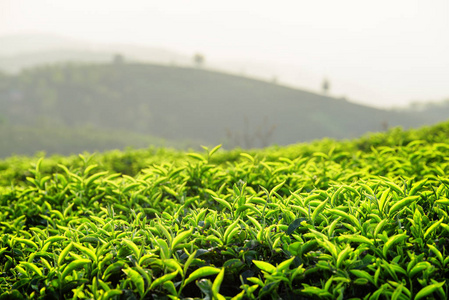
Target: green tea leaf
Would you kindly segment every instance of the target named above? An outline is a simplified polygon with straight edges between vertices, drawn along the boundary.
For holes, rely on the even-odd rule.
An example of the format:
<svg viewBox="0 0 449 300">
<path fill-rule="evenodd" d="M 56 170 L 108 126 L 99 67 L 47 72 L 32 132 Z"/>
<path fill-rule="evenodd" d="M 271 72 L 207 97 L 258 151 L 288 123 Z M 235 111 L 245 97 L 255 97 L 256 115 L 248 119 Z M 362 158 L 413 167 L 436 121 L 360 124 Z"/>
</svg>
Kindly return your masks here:
<svg viewBox="0 0 449 300">
<path fill-rule="evenodd" d="M 391 300 L 398 300 L 399 298 L 402 294 L 403 288 L 403 284 L 399 284 L 396 288 L 392 295 Z"/>
<path fill-rule="evenodd" d="M 371 275 L 367 272 L 363 270 L 351 269 L 350 272 L 359 278 L 363 278 L 366 279 L 374 285 L 374 279 L 372 275 Z"/>
<path fill-rule="evenodd" d="M 360 228 L 360 224 L 356 217 L 352 215 L 337 209 L 328 209 L 327 211 L 331 213 L 335 214 L 342 217 L 347 220 L 353 225 L 358 228 Z"/>
<path fill-rule="evenodd" d="M 270 274 L 272 274 L 276 271 L 276 267 L 267 262 L 255 260 L 251 261 L 260 269 Z"/>
<path fill-rule="evenodd" d="M 226 243 L 228 243 L 231 239 L 232 238 L 231 234 L 236 227 L 238 226 L 239 220 L 240 219 L 236 219 L 231 225 L 229 225 L 225 232 L 223 236 L 225 244 Z"/>
<path fill-rule="evenodd" d="M 172 245 L 171 244 L 172 251 L 176 249 L 176 246 L 191 235 L 193 229 L 190 229 L 192 230 L 182 232 L 177 235 L 173 240 Z"/>
<path fill-rule="evenodd" d="M 170 250 L 166 241 L 162 239 L 157 239 L 156 241 L 160 248 L 160 255 L 162 259 L 169 259 L 170 257 Z"/>
<path fill-rule="evenodd" d="M 291 258 L 282 262 L 278 265 L 276 269 L 280 272 L 288 270 L 291 264 L 295 258 L 296 257 L 291 257 Z"/>
<path fill-rule="evenodd" d="M 92 250 L 77 243 L 73 243 L 74 246 L 83 253 L 87 255 L 90 259 L 96 262 L 97 262 L 97 257 L 93 251 Z"/>
<path fill-rule="evenodd" d="M 420 198 L 420 196 L 409 196 L 397 202 L 390 208 L 389 213 L 388 213 L 390 217 L 392 217 L 394 213 L 409 205 L 414 202 Z"/>
<path fill-rule="evenodd" d="M 270 192 L 269 195 L 269 199 L 271 199 L 272 195 L 278 191 L 285 183 L 285 181 L 282 182 L 274 187 Z"/>
<path fill-rule="evenodd" d="M 36 249 L 40 249 L 39 248 L 36 243 L 33 242 L 33 241 L 21 238 L 15 237 L 14 240 L 14 242 L 17 242 L 22 243 L 28 246 L 33 247 Z"/>
<path fill-rule="evenodd" d="M 346 247 L 346 248 L 341 251 L 340 252 L 338 255 L 336 265 L 337 268 L 341 268 L 340 267 L 345 259 L 346 259 L 353 250 L 348 244 Z"/>
<path fill-rule="evenodd" d="M 122 241 L 127 247 L 131 249 L 134 254 L 134 255 L 137 260 L 140 259 L 140 251 L 137 245 L 132 241 L 127 239 L 123 239 L 123 241 Z"/>
<path fill-rule="evenodd" d="M 260 231 L 262 230 L 262 227 L 258 221 L 252 217 L 248 215 L 245 217 L 248 218 L 253 225 L 255 227 L 256 227 L 257 230 Z"/>
<path fill-rule="evenodd" d="M 220 149 L 222 145 L 220 144 L 216 146 L 208 153 L 209 157 L 211 157 L 214 153 Z"/>
<path fill-rule="evenodd" d="M 373 242 L 368 238 L 362 235 L 341 235 L 336 239 L 340 242 L 352 242 L 362 244 L 367 244 L 373 246 Z"/>
<path fill-rule="evenodd" d="M 107 280 L 110 275 L 120 272 L 120 269 L 121 271 L 125 264 L 125 263 L 121 261 L 117 261 L 119 262 L 115 262 L 108 266 L 104 272 L 102 278 L 103 280 Z"/>
<path fill-rule="evenodd" d="M 213 283 L 212 287 L 212 291 L 214 298 L 219 299 L 226 299 L 221 295 L 219 294 L 219 290 L 224 277 L 225 269 L 226 268 L 222 268 L 220 272 L 217 276 Z"/>
<path fill-rule="evenodd" d="M 427 245 L 429 248 L 436 256 L 442 264 L 444 263 L 444 259 L 442 253 L 434 246 L 430 244 L 427 244 Z"/>
<path fill-rule="evenodd" d="M 21 262 L 20 265 L 22 265 L 26 267 L 28 269 L 34 272 L 35 273 L 40 276 L 43 276 L 43 274 L 41 270 L 33 263 L 25 262 Z"/>
<path fill-rule="evenodd" d="M 73 243 L 72 242 L 68 244 L 61 252 L 58 258 L 58 265 L 61 266 L 62 264 L 62 263 L 69 252 L 72 248 L 73 247 Z"/>
<path fill-rule="evenodd" d="M 106 171 L 103 171 L 105 172 L 100 172 L 92 175 L 87 179 L 86 179 L 84 183 L 87 189 L 88 188 L 93 184 L 93 182 L 103 176 L 108 174 L 110 172 Z"/>
<path fill-rule="evenodd" d="M 219 203 L 225 207 L 230 211 L 232 211 L 232 207 L 231 206 L 226 200 L 216 197 L 215 197 L 211 195 L 212 198 Z"/>
<path fill-rule="evenodd" d="M 217 268 L 208 266 L 206 266 L 198 269 L 191 273 L 190 275 L 185 282 L 184 285 L 186 285 L 195 280 L 202 277 L 206 277 L 212 275 L 218 274 L 221 270 Z"/>
<path fill-rule="evenodd" d="M 91 260 L 87 259 L 78 259 L 69 263 L 64 269 L 61 276 L 62 278 L 66 278 L 73 270 L 83 267 L 86 263 L 87 264 L 91 263 Z"/>
<path fill-rule="evenodd" d="M 403 192 L 401 188 L 394 183 L 390 181 L 389 180 L 388 178 L 381 176 L 380 177 L 384 180 L 380 182 L 390 187 L 393 190 L 399 195 L 403 195 Z"/>
<path fill-rule="evenodd" d="M 173 259 L 164 259 L 163 262 L 165 266 L 172 270 L 176 270 L 182 275 L 180 276 L 184 276 L 184 274 L 183 270 L 177 260 Z"/>
<path fill-rule="evenodd" d="M 327 199 L 321 203 L 314 211 L 312 215 L 312 223 L 315 224 L 315 221 L 317 217 L 324 209 L 328 201 L 328 199 Z"/>
<path fill-rule="evenodd" d="M 247 158 L 251 163 L 254 163 L 255 159 L 250 155 L 246 153 L 240 153 L 240 156 Z"/>
<path fill-rule="evenodd" d="M 187 153 L 186 155 L 200 161 L 205 162 L 206 162 L 206 160 L 202 155 L 195 153 Z"/>
<path fill-rule="evenodd" d="M 422 180 L 415 184 L 411 190 L 410 189 L 409 196 L 413 196 L 413 195 L 417 194 L 417 193 L 425 184 L 428 180 L 428 178 L 427 178 L 423 180 Z"/>
<path fill-rule="evenodd" d="M 124 269 L 123 271 L 131 280 L 133 282 L 137 289 L 141 297 L 143 295 L 145 291 L 145 284 L 143 279 L 139 272 L 136 271 L 130 268 L 126 268 L 128 269 Z"/>
<path fill-rule="evenodd" d="M 50 247 L 52 243 L 59 242 L 68 238 L 64 236 L 52 236 L 45 240 L 44 245 L 41 251 L 47 251 L 49 247 Z"/>
<path fill-rule="evenodd" d="M 437 222 L 433 224 L 428 228 L 424 234 L 424 239 L 426 239 L 428 235 L 436 230 L 444 220 L 444 218 L 443 218 Z"/>
<path fill-rule="evenodd" d="M 443 286 L 445 283 L 445 281 L 444 281 L 440 283 L 435 283 L 427 286 L 420 290 L 416 295 L 414 299 L 414 300 L 418 300 L 427 296 L 433 293 Z"/>
<path fill-rule="evenodd" d="M 389 238 L 387 242 L 384 245 L 383 249 L 383 253 L 384 257 L 386 257 L 389 249 L 395 244 L 399 243 L 407 239 L 408 237 L 409 236 L 405 233 L 397 235 L 395 235 Z"/>
<path fill-rule="evenodd" d="M 165 281 L 162 286 L 163 286 L 164 289 L 168 291 L 171 295 L 176 296 L 177 294 L 176 288 L 173 282 L 171 281 Z"/>
<path fill-rule="evenodd" d="M 183 272 L 180 272 L 183 278 L 184 278 L 185 274 L 186 274 L 188 269 L 190 265 L 193 261 L 194 260 L 197 253 L 197 250 L 194 251 L 194 252 L 190 254 L 187 260 L 184 265 Z"/>
<path fill-rule="evenodd" d="M 122 291 L 118 289 L 112 289 L 108 291 L 106 291 L 103 295 L 102 300 L 108 300 L 114 297 L 114 296 L 118 296 L 122 294 Z"/>
<path fill-rule="evenodd" d="M 177 269 L 176 271 L 172 272 L 173 273 L 166 274 L 158 278 L 153 281 L 150 287 L 150 291 L 151 290 L 167 281 L 172 280 L 178 273 Z"/>
</svg>

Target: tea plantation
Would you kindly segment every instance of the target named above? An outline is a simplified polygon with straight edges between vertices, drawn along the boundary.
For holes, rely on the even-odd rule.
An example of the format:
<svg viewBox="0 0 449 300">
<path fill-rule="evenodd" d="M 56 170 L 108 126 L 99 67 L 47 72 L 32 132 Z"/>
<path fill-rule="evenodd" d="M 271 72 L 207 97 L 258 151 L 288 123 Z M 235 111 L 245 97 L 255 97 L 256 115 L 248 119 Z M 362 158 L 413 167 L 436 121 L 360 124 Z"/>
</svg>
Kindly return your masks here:
<svg viewBox="0 0 449 300">
<path fill-rule="evenodd" d="M 0 162 L 0 299 L 336 299 L 448 299 L 449 290 L 449 122 L 408 132 L 396 129 L 350 141 L 324 140 L 306 144 L 247 151 L 206 148 L 204 153 L 186 153 L 168 149 L 131 150 L 93 155 L 44 158 L 11 157 Z"/>
</svg>

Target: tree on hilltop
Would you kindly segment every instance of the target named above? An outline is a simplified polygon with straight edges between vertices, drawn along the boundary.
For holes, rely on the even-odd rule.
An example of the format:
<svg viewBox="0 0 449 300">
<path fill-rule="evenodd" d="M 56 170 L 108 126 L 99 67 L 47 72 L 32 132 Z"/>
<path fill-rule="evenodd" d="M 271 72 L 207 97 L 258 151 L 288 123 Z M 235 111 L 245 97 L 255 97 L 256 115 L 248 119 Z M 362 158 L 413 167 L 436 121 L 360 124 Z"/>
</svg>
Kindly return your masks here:
<svg viewBox="0 0 449 300">
<path fill-rule="evenodd" d="M 328 94 L 328 93 L 330 89 L 330 83 L 328 79 L 326 78 L 324 78 L 322 84 L 322 90 L 323 94 Z"/>
<path fill-rule="evenodd" d="M 193 57 L 193 61 L 195 65 L 197 68 L 201 68 L 203 66 L 205 59 L 204 55 L 200 54 L 201 53 L 196 53 Z"/>
</svg>

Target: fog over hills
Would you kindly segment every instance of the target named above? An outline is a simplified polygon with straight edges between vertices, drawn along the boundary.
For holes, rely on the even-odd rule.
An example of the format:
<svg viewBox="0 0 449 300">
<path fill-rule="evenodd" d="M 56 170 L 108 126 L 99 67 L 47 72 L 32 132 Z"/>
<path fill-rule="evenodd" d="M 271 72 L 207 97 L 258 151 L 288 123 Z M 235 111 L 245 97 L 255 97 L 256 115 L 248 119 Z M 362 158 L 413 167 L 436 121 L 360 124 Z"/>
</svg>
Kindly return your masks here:
<svg viewBox="0 0 449 300">
<path fill-rule="evenodd" d="M 120 54 L 129 62 L 139 62 L 172 66 L 189 67 L 194 66 L 193 57 L 196 53 L 187 53 L 174 49 L 140 46 L 133 44 L 107 44 L 48 34 L 23 34 L 19 35 L 0 36 L 0 72 L 16 73 L 25 68 L 31 68 L 36 66 L 70 61 L 75 62 L 105 63 L 112 61 L 114 56 Z M 337 98 L 344 98 L 350 101 L 374 107 L 388 108 L 401 106 L 405 107 L 404 99 L 400 100 L 401 104 L 388 103 L 387 98 L 397 93 L 401 81 L 396 82 L 390 89 L 374 89 L 366 85 L 364 80 L 350 81 L 343 77 L 326 77 L 316 60 L 305 60 L 298 57 L 302 64 L 295 64 L 299 61 L 276 61 L 258 60 L 254 57 L 245 59 L 241 58 L 221 58 L 199 51 L 206 58 L 202 68 L 215 71 L 272 82 L 298 89 L 305 90 L 320 94 L 324 78 L 330 79 L 330 89 L 328 94 Z M 440 101 L 445 98 L 423 98 L 417 94 L 416 96 L 410 96 L 409 101 Z M 406 86 L 400 91 L 418 90 L 422 87 L 420 83 L 411 88 Z M 437 78 L 436 83 L 442 80 Z"/>
<path fill-rule="evenodd" d="M 103 45 L 48 35 L 20 35 L 0 38 L 0 59 L 0 77 L 0 137 L 3 141 L 0 157 L 15 153 L 32 154 L 37 151 L 65 154 L 87 150 L 98 151 L 129 146 L 144 147 L 150 145 L 172 145 L 176 147 L 223 144 L 227 147 L 262 147 L 272 144 L 284 145 L 327 137 L 339 139 L 356 137 L 365 133 L 385 130 L 393 126 L 415 127 L 447 120 L 448 102 L 438 105 L 420 105 L 418 109 L 389 110 L 374 108 L 354 103 L 345 98 L 284 85 L 282 78 L 277 78 L 268 64 L 230 62 L 212 63 L 207 60 L 195 64 L 193 57 L 164 49 L 119 45 Z M 304 81 L 310 75 L 303 72 Z"/>
<path fill-rule="evenodd" d="M 128 63 L 124 60 L 100 64 L 66 63 L 29 69 L 16 75 L 3 75 L 1 79 L 0 96 L 0 131 L 5 135 L 2 140 L 7 142 L 9 152 L 3 152 L 3 157 L 11 152 L 31 154 L 40 150 L 70 154 L 77 141 L 84 143 L 79 132 L 91 133 L 108 138 L 107 146 L 96 146 L 95 139 L 100 143 L 101 138 L 89 138 L 89 143 L 85 143 L 85 150 L 92 151 L 125 146 L 145 147 L 161 139 L 173 144 L 191 141 L 189 145 L 215 145 L 222 142 L 227 149 L 238 146 L 247 148 L 267 146 L 271 144 L 285 145 L 327 137 L 340 139 L 356 137 L 368 132 L 380 131 L 392 126 L 415 127 L 440 121 L 421 112 L 381 110 L 352 103 L 345 100 L 278 85 L 274 83 L 195 68 L 135 63 Z M 27 133 L 27 128 L 33 129 L 33 137 L 38 139 L 37 129 L 47 139 L 53 134 L 57 140 L 63 136 L 72 146 L 65 147 L 63 142 L 59 143 L 59 148 L 46 147 L 42 142 L 34 143 Z M 78 132 L 75 139 L 70 138 L 74 131 Z M 128 140 L 132 136 L 136 137 L 134 141 Z M 127 143 L 123 142 L 124 137 L 128 138 Z M 28 138 L 18 139 L 21 135 Z M 14 135 L 13 130 L 21 134 Z"/>
<path fill-rule="evenodd" d="M 190 56 L 180 54 L 166 49 L 145 47 L 132 45 L 118 44 L 104 44 L 94 43 L 52 35 L 43 34 L 39 35 L 33 34 L 28 35 L 16 35 L 0 37 L 0 71 L 11 73 L 16 73 L 23 69 L 42 65 L 66 62 L 89 62 L 93 63 L 98 62 L 102 63 L 111 61 L 115 55 L 123 55 L 127 60 L 165 64 L 190 64 L 192 60 Z"/>
<path fill-rule="evenodd" d="M 0 36 L 0 71 L 11 73 L 16 73 L 23 69 L 48 64 L 72 61 L 77 62 L 103 63 L 111 61 L 115 55 L 119 54 L 124 56 L 127 61 L 141 62 L 164 65 L 189 67 L 193 65 L 192 57 L 196 53 L 183 53 L 169 49 L 140 46 L 128 44 L 110 44 L 96 43 L 49 34 L 21 34 L 23 35 Z M 313 70 L 292 64 L 282 64 L 266 61 L 234 59 L 220 59 L 209 57 L 207 53 L 199 53 L 205 56 L 204 68 L 221 72 L 268 81 L 275 81 L 280 84 L 316 92 L 320 91 L 323 76 Z M 336 96 L 347 98 L 346 94 Z M 372 94 L 375 98 L 373 91 L 365 91 Z"/>
</svg>

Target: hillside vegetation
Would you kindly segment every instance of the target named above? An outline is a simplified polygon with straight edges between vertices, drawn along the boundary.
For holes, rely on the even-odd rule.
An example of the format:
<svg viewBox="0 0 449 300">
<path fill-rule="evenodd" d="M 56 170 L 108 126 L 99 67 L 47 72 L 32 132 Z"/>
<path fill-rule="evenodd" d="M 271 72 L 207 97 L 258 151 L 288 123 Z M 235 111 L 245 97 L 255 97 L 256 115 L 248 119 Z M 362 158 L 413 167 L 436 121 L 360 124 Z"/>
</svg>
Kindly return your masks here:
<svg viewBox="0 0 449 300">
<path fill-rule="evenodd" d="M 341 142 L 327 139 L 310 143 L 248 151 L 244 150 L 222 151 L 219 147 L 205 148 L 202 153 L 163 149 L 116 151 L 94 156 L 87 154 L 69 157 L 34 158 L 12 157 L 0 163 L 0 272 L 0 299 L 237 299 L 446 299 L 449 294 L 449 162 L 449 122 L 408 132 L 398 129 Z"/>
<path fill-rule="evenodd" d="M 433 123 L 445 119 L 431 118 L 420 112 L 393 112 L 363 106 L 337 99 L 261 81 L 199 69 L 172 67 L 118 62 L 114 64 L 85 65 L 81 64 L 69 64 L 40 67 L 24 71 L 17 75 L 0 75 L 0 137 L 3 142 L 0 147 L 0 155 L 4 157 L 13 153 L 31 155 L 38 151 L 65 154 L 77 153 L 82 149 L 89 151 L 99 151 L 118 148 L 123 150 L 123 145 L 146 148 L 149 144 L 162 145 L 156 139 L 165 139 L 169 145 L 202 144 L 213 145 L 222 143 L 225 148 L 240 147 L 249 148 L 267 146 L 271 144 L 284 145 L 326 137 L 339 139 L 356 137 L 370 131 L 380 131 L 392 126 L 410 127 Z M 88 135 L 88 131 L 105 133 L 103 137 L 99 134 Z M 50 136 L 59 142 L 57 148 L 51 140 Z M 97 144 L 92 136 L 99 136 Z M 82 130 L 87 135 L 79 135 Z M 60 138 L 62 130 L 64 138 Z"/>
</svg>

